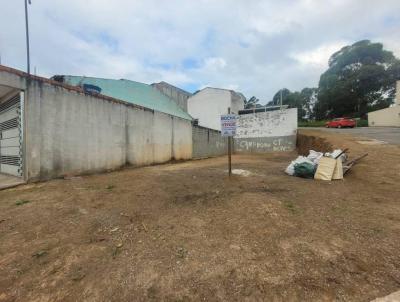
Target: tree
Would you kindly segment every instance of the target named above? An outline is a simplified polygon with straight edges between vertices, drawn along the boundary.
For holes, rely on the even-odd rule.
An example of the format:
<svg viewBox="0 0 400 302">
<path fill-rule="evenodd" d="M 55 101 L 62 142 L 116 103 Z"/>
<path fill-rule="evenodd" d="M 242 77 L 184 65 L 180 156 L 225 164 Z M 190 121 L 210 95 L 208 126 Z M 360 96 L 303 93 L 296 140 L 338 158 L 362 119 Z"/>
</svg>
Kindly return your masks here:
<svg viewBox="0 0 400 302">
<path fill-rule="evenodd" d="M 307 119 L 307 120 L 315 118 L 315 113 L 314 109 L 318 99 L 318 88 L 304 88 L 300 93 L 301 101 L 303 108 L 303 109 L 305 113 L 303 117 L 302 115 L 302 119 Z"/>
<path fill-rule="evenodd" d="M 353 45 L 344 47 L 330 57 L 328 70 L 323 73 L 320 78 L 318 90 L 318 100 L 315 106 L 315 115 L 317 119 L 329 118 L 343 116 L 348 116 L 365 117 L 367 112 L 389 106 L 393 102 L 395 91 L 395 81 L 400 78 L 400 62 L 390 51 L 384 50 L 382 43 L 371 43 L 368 39 L 354 43 Z"/>
<path fill-rule="evenodd" d="M 280 105 L 281 99 L 282 96 L 282 105 L 288 105 L 289 108 L 298 108 L 298 120 L 309 119 L 314 116 L 313 112 L 314 104 L 316 103 L 317 95 L 317 88 L 305 88 L 300 92 L 291 92 L 288 88 L 283 88 L 276 93 L 273 98 L 271 102 L 268 103 L 268 105 Z"/>
<path fill-rule="evenodd" d="M 251 109 L 259 107 L 261 107 L 261 106 L 259 103 L 258 105 L 259 99 L 254 96 L 253 96 L 248 100 L 245 99 L 244 109 Z"/>
<path fill-rule="evenodd" d="M 289 105 L 289 99 L 291 99 L 291 93 L 289 89 L 285 88 L 278 90 L 273 97 L 272 102 L 268 103 L 271 105 L 280 105 L 281 99 L 282 96 L 282 104 L 285 105 Z"/>
</svg>

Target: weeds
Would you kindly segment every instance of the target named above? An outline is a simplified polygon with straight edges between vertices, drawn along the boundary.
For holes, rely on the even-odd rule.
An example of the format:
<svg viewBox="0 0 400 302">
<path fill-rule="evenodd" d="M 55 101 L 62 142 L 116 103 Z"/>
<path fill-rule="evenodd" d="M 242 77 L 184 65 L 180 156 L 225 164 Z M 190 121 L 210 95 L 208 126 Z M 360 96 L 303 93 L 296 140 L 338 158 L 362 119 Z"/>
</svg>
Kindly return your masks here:
<svg viewBox="0 0 400 302">
<path fill-rule="evenodd" d="M 31 202 L 28 200 L 17 200 L 15 204 L 15 205 L 20 206 L 26 204 Z"/>
<path fill-rule="evenodd" d="M 114 189 L 115 187 L 115 185 L 109 185 L 105 187 L 107 188 L 106 189 L 110 191 Z"/>
<path fill-rule="evenodd" d="M 185 258 L 187 256 L 188 252 L 184 247 L 178 247 L 177 250 L 177 256 L 180 258 Z"/>
<path fill-rule="evenodd" d="M 297 211 L 296 207 L 295 206 L 292 201 L 284 201 L 283 206 L 288 210 L 293 213 L 296 213 Z"/>
<path fill-rule="evenodd" d="M 39 258 L 48 254 L 48 252 L 43 250 L 42 250 L 40 251 L 39 251 L 33 254 L 32 257 L 34 257 Z"/>
</svg>

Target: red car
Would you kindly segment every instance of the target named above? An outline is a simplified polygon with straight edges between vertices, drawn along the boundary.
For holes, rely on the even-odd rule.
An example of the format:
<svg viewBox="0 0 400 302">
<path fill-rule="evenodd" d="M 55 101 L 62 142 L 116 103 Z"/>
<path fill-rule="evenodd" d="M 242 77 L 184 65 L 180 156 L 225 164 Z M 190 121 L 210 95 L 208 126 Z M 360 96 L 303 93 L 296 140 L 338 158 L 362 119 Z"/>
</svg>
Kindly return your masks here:
<svg viewBox="0 0 400 302">
<path fill-rule="evenodd" d="M 356 121 L 350 118 L 344 117 L 342 118 L 336 118 L 331 121 L 327 122 L 326 125 L 327 128 L 343 128 L 347 127 L 350 128 L 354 128 L 356 125 Z"/>
</svg>

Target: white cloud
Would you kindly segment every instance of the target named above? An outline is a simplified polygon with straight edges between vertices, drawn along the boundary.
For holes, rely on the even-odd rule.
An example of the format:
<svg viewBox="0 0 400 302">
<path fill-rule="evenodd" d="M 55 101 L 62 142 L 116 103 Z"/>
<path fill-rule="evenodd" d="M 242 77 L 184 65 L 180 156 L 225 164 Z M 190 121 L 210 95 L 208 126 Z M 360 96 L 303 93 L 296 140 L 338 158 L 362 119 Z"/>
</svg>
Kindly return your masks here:
<svg viewBox="0 0 400 302">
<path fill-rule="evenodd" d="M 223 69 L 227 64 L 225 59 L 218 57 L 213 57 L 209 58 L 206 58 L 205 61 L 204 68 L 207 70 L 214 70 Z"/>
<path fill-rule="evenodd" d="M 326 44 L 310 50 L 291 54 L 291 57 L 298 61 L 300 64 L 305 65 L 310 67 L 314 67 L 323 70 L 328 67 L 328 61 L 331 55 L 335 52 L 339 50 L 344 46 L 352 42 L 340 41 L 342 42 L 335 42 L 330 44 Z"/>
<path fill-rule="evenodd" d="M 319 76 L 327 66 L 329 56 L 346 44 L 362 39 L 369 39 L 383 42 L 385 46 L 400 57 L 400 19 L 398 15 L 400 4 L 398 0 L 377 1 L 373 0 L 283 0 L 279 1 L 265 0 L 171 0 L 167 1 L 151 0 L 67 0 L 34 0 L 30 8 L 32 70 L 36 65 L 39 73 L 46 76 L 57 74 L 79 74 L 103 77 L 124 78 L 150 83 L 162 80 L 184 87 L 199 88 L 203 85 L 226 88 L 235 88 L 250 97 L 254 94 L 264 102 L 269 101 L 277 90 L 284 87 L 294 90 L 318 84 Z M 25 70 L 25 47 L 23 1 L 8 1 L 2 7 L 0 22 L 0 51 L 3 64 Z"/>
</svg>

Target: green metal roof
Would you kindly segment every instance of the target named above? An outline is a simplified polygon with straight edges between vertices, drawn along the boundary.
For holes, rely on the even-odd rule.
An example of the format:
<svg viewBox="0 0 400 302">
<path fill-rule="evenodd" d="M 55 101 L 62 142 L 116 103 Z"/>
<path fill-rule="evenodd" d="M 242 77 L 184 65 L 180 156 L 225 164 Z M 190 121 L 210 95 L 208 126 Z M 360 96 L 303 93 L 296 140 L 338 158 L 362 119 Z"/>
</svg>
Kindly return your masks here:
<svg viewBox="0 0 400 302">
<path fill-rule="evenodd" d="M 84 84 L 88 84 L 97 86 L 101 88 L 101 94 L 125 101 L 137 105 L 185 119 L 192 120 L 192 117 L 178 106 L 175 102 L 151 86 L 146 84 L 124 79 L 118 80 L 97 78 L 81 76 L 71 76 L 65 75 L 63 78 L 65 83 L 74 86 L 80 86 Z"/>
</svg>

